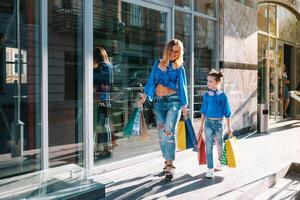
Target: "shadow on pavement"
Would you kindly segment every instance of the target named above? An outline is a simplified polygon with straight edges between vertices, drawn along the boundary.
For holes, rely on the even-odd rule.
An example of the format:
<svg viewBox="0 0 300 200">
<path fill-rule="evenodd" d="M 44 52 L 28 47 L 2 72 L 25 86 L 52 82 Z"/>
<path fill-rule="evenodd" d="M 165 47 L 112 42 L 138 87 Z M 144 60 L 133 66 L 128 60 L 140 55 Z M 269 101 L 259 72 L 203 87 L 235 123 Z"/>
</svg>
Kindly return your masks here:
<svg viewBox="0 0 300 200">
<path fill-rule="evenodd" d="M 267 133 L 254 132 L 254 133 L 246 135 L 247 136 L 243 135 L 236 138 L 240 139 L 248 139 L 258 137 L 264 136 L 268 136 L 275 132 L 285 131 L 286 130 L 291 129 L 298 128 L 300 127 L 300 123 L 299 122 L 295 122 L 295 123 L 284 125 L 279 127 L 275 127 L 268 130 L 270 131 Z"/>
<path fill-rule="evenodd" d="M 142 199 L 148 196 L 157 194 L 166 191 L 184 184 L 184 186 L 176 189 L 176 190 L 162 196 L 167 197 L 172 197 L 178 195 L 196 190 L 222 182 L 224 179 L 224 177 L 216 176 L 212 179 L 205 179 L 205 173 L 196 176 L 192 176 L 188 174 L 185 174 L 170 181 L 165 180 L 163 176 L 159 178 L 152 174 L 152 180 L 147 179 L 137 184 L 114 191 L 110 192 L 105 199 L 125 199 L 129 200 L 138 199 Z M 129 183 L 134 180 L 138 180 L 138 177 L 133 179 L 129 179 L 121 182 L 124 183 Z M 112 187 L 116 185 L 121 185 L 117 182 L 108 187 Z M 140 180 L 144 179 L 140 176 Z M 189 182 L 193 182 L 189 184 Z"/>
</svg>

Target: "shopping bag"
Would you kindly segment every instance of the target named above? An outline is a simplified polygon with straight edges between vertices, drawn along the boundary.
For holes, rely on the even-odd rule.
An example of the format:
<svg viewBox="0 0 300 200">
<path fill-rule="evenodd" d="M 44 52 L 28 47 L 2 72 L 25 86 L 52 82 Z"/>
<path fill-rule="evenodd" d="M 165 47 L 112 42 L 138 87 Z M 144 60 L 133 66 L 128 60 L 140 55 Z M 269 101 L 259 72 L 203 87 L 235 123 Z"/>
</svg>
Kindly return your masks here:
<svg viewBox="0 0 300 200">
<path fill-rule="evenodd" d="M 205 144 L 204 140 L 202 136 L 200 136 L 198 142 L 198 159 L 199 165 L 205 164 L 207 163 L 206 156 Z"/>
<path fill-rule="evenodd" d="M 181 118 L 178 123 L 178 135 L 177 148 L 181 150 L 185 150 L 186 148 L 186 143 L 187 145 L 186 138 L 186 133 L 185 122 L 183 118 Z"/>
<path fill-rule="evenodd" d="M 142 140 L 145 140 L 149 137 L 147 129 L 147 125 L 145 121 L 144 114 L 143 116 L 143 112 L 141 109 L 140 120 L 140 135 Z"/>
<path fill-rule="evenodd" d="M 236 137 L 231 137 L 230 139 L 226 140 L 225 144 L 226 146 L 226 151 L 227 157 L 228 167 L 235 168 L 237 167 L 238 160 L 237 145 L 237 141 Z"/>
<path fill-rule="evenodd" d="M 186 119 L 185 119 L 186 135 L 186 143 L 187 141 L 186 147 L 187 149 L 196 147 L 197 145 L 197 141 L 195 133 L 191 120 L 188 118 Z"/>
<path fill-rule="evenodd" d="M 131 114 L 129 119 L 127 123 L 123 129 L 123 133 L 126 137 L 130 137 L 132 134 L 134 123 L 138 114 L 139 110 L 139 108 L 135 108 L 132 114 Z"/>
<path fill-rule="evenodd" d="M 226 146 L 226 141 L 224 145 L 222 152 L 221 159 L 220 163 L 221 161 L 221 165 L 227 166 L 228 162 L 227 161 Z"/>
<path fill-rule="evenodd" d="M 138 111 L 136 115 L 132 131 L 132 135 L 139 136 L 140 134 L 140 121 L 141 113 L 141 109 L 138 109 Z"/>
</svg>

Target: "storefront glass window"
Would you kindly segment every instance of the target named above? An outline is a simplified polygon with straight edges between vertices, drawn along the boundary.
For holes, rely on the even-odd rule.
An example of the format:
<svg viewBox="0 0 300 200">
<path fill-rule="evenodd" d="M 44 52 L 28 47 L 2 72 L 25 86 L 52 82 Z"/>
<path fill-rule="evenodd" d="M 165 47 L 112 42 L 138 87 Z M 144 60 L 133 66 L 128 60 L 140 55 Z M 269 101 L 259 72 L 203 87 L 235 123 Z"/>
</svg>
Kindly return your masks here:
<svg viewBox="0 0 300 200">
<path fill-rule="evenodd" d="M 52 167 L 70 163 L 83 164 L 82 141 L 83 136 L 82 127 L 83 75 L 83 25 L 83 0 L 74 0 L 67 4 L 63 1 L 59 0 L 49 0 L 48 3 L 48 79 L 49 131 L 49 166 Z"/>
<path fill-rule="evenodd" d="M 194 0 L 194 5 L 195 11 L 196 11 L 206 14 L 210 16 L 215 16 L 216 4 L 216 0 L 204 0 L 206 1 L 200 0 Z"/>
<path fill-rule="evenodd" d="M 269 5 L 269 12 L 270 28 L 270 34 L 274 35 L 275 37 L 276 35 L 276 6 L 274 5 Z"/>
<path fill-rule="evenodd" d="M 261 104 L 267 104 L 267 98 L 268 100 L 267 93 L 267 81 L 268 73 L 267 75 L 268 59 L 267 55 L 268 51 L 268 37 L 260 34 L 258 34 L 258 103 Z"/>
<path fill-rule="evenodd" d="M 191 31 L 190 24 L 191 16 L 192 15 L 177 11 L 175 13 L 175 38 L 179 39 L 183 42 L 184 48 L 184 60 L 187 77 L 188 89 L 190 85 L 190 75 L 189 77 L 190 71 L 190 62 L 191 52 L 190 54 L 191 34 L 190 36 Z"/>
<path fill-rule="evenodd" d="M 190 6 L 190 0 L 175 0 L 175 5 L 182 7 L 186 7 L 189 8 Z"/>
<path fill-rule="evenodd" d="M 298 31 L 297 23 L 297 19 L 295 15 L 285 8 L 281 6 L 277 6 L 277 10 L 278 26 L 278 36 L 280 39 L 288 41 L 293 43 L 297 41 L 297 29 Z M 298 37 L 299 39 L 299 34 Z"/>
<path fill-rule="evenodd" d="M 268 6 L 266 5 L 260 5 L 258 8 L 258 26 L 259 30 L 263 31 L 264 32 L 268 32 Z"/>
<path fill-rule="evenodd" d="M 146 102 L 144 105 L 144 115 L 148 128 L 149 139 L 143 142 L 139 136 L 133 136 L 129 138 L 124 136 L 123 129 L 134 110 L 138 97 L 138 93 L 141 92 L 151 71 L 153 62 L 157 59 L 162 57 L 162 55 L 167 36 L 167 13 L 115 0 L 111 1 L 101 0 L 94 0 L 94 47 L 101 47 L 107 54 L 110 65 L 101 65 L 94 73 L 94 143 L 95 165 L 99 165 L 132 157 L 160 150 L 158 139 L 154 115 L 152 111 L 152 104 Z M 102 81 L 97 79 L 97 74 L 99 70 L 107 76 Z M 102 69 L 108 69 L 106 74 Z"/>
<path fill-rule="evenodd" d="M 41 125 L 41 98 L 40 90 L 41 78 L 40 57 L 39 53 L 40 49 L 40 15 L 39 10 L 40 4 L 38 0 L 21 0 L 18 13 L 16 1 L 1 1 L 0 4 L 0 179 L 21 174 L 40 170 L 41 166 Z M 17 29 L 21 30 L 18 37 Z M 19 15 L 20 21 L 16 21 Z M 20 46 L 17 45 L 20 41 Z"/>
<path fill-rule="evenodd" d="M 195 17 L 194 24 L 194 70 L 194 117 L 200 117 L 200 110 L 202 102 L 202 98 L 203 94 L 207 88 L 207 74 L 211 69 L 216 67 L 216 52 L 215 54 L 216 49 L 215 22 L 211 20 L 206 19 L 199 17 Z"/>
</svg>

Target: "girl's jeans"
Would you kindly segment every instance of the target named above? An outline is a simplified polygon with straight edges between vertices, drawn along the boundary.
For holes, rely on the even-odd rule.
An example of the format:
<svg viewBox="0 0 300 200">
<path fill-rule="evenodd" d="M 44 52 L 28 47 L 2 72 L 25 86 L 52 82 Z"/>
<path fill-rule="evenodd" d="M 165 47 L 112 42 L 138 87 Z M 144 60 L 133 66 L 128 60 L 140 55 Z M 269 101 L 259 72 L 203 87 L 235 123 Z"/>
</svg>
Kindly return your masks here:
<svg viewBox="0 0 300 200">
<path fill-rule="evenodd" d="M 217 146 L 218 158 L 220 161 L 221 157 L 221 156 L 223 144 L 223 136 L 222 138 L 223 130 L 223 120 L 212 120 L 206 119 L 205 124 L 205 135 L 206 141 L 205 143 L 206 147 L 206 151 L 207 165 L 209 169 L 213 169 L 214 168 L 213 159 L 213 143 L 215 140 L 216 148 Z"/>
<path fill-rule="evenodd" d="M 155 96 L 154 101 L 154 113 L 156 118 L 156 122 L 158 130 L 160 145 L 161 151 L 163 156 L 165 160 L 175 160 L 175 127 L 176 127 L 180 117 L 181 111 L 180 102 L 178 94 L 173 94 L 161 97 L 159 96 Z"/>
</svg>

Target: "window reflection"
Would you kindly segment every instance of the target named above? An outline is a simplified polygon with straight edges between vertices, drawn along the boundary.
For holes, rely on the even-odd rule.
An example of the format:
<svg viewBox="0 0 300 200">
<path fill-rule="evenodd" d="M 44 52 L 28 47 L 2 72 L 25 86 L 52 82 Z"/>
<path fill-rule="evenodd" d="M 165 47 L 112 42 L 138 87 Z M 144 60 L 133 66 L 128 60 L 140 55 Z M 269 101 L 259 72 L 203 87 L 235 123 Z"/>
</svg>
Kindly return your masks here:
<svg viewBox="0 0 300 200">
<path fill-rule="evenodd" d="M 196 0 L 194 1 L 194 5 L 195 11 L 196 11 L 206 14 L 210 16 L 215 16 L 215 10 L 216 4 L 216 0 L 204 0 L 206 1 L 200 0 Z"/>
<path fill-rule="evenodd" d="M 150 73 L 154 59 L 162 57 L 163 50 L 167 35 L 167 13 L 154 10 L 128 3 L 123 2 L 116 0 L 111 1 L 99 0 L 94 0 L 94 47 L 102 47 L 107 53 L 112 70 L 112 80 L 109 95 L 109 99 L 110 107 L 100 105 L 94 112 L 94 121 L 98 120 L 98 129 L 94 131 L 95 140 L 98 144 L 94 147 L 95 157 L 95 164 L 98 165 L 139 155 L 152 152 L 159 150 L 157 133 L 152 127 L 156 126 L 154 115 L 152 111 L 152 104 L 148 103 L 144 103 L 144 115 L 149 131 L 150 139 L 142 142 L 137 137 L 125 138 L 123 134 L 123 129 L 135 107 L 135 103 L 138 99 L 138 93 L 142 90 L 145 85 Z M 94 105 L 98 102 L 97 97 L 94 97 Z M 94 85 L 97 82 L 94 70 Z M 100 94 L 98 89 L 95 94 Z"/>
<path fill-rule="evenodd" d="M 210 20 L 205 19 L 200 17 L 195 17 L 194 24 L 194 33 L 195 37 L 194 44 L 194 89 L 194 117 L 200 117 L 200 110 L 202 102 L 202 97 L 204 93 L 207 88 L 207 82 L 206 78 L 208 73 L 211 69 L 216 67 L 216 62 L 215 47 L 216 43 L 215 34 L 215 22 Z"/>
</svg>

